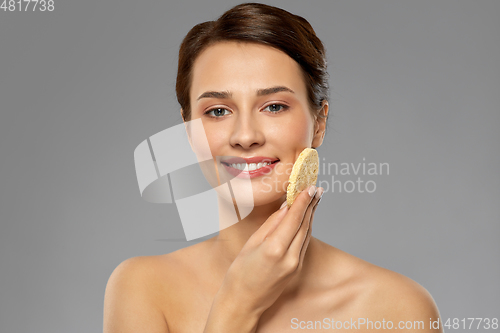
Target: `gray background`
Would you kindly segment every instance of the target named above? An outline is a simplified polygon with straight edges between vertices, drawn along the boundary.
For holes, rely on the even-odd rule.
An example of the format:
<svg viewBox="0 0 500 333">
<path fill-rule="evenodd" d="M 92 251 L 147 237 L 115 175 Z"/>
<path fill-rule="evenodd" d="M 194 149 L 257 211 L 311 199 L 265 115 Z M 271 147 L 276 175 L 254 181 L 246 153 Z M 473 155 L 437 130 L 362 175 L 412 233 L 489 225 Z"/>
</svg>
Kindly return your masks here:
<svg viewBox="0 0 500 333">
<path fill-rule="evenodd" d="M 54 12 L 0 12 L 0 223 L 0 332 L 101 332 L 104 289 L 113 268 L 129 257 L 167 253 L 190 244 L 171 240 L 184 237 L 176 206 L 151 204 L 141 199 L 135 176 L 133 152 L 137 145 L 151 135 L 181 122 L 175 97 L 175 81 L 178 46 L 189 29 L 197 23 L 214 19 L 239 1 L 87 1 L 56 1 Z M 437 303 L 443 319 L 451 317 L 500 317 L 500 207 L 499 203 L 500 81 L 500 1 L 267 1 L 304 17 L 310 22 L 327 48 L 331 79 L 330 128 L 319 155 L 328 162 L 347 163 L 372 162 L 390 164 L 390 175 L 362 177 L 376 181 L 377 189 L 373 194 L 327 192 L 316 214 L 313 235 L 349 253 L 412 278 L 428 289 Z"/>
</svg>

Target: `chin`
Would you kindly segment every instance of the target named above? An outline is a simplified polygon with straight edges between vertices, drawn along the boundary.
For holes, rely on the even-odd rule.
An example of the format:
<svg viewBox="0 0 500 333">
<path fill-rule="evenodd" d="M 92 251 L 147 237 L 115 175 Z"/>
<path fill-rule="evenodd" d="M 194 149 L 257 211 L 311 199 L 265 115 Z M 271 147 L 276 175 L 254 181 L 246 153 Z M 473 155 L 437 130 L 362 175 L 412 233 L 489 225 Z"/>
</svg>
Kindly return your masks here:
<svg viewBox="0 0 500 333">
<path fill-rule="evenodd" d="M 276 204 L 278 201 L 281 205 L 281 202 L 282 198 L 286 198 L 286 192 L 284 193 L 279 193 L 275 191 L 270 192 L 260 191 L 254 191 L 254 206 L 256 207 L 260 206 L 264 206 L 272 204 Z"/>
<path fill-rule="evenodd" d="M 274 177 L 259 177 L 251 180 L 251 182 L 234 179 L 231 181 L 232 191 L 234 196 L 237 200 L 238 206 L 245 207 L 252 207 L 264 206 L 277 203 L 281 204 L 286 198 L 286 189 L 287 181 Z"/>
</svg>

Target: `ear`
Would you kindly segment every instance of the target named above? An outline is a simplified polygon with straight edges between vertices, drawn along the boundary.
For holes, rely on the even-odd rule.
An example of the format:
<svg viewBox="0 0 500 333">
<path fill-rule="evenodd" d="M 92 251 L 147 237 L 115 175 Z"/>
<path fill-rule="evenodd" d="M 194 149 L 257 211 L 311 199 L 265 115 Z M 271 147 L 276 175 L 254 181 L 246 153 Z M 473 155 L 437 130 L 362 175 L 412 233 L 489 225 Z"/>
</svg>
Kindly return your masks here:
<svg viewBox="0 0 500 333">
<path fill-rule="evenodd" d="M 311 146 L 314 148 L 318 148 L 322 143 L 325 135 L 327 118 L 329 109 L 329 106 L 328 101 L 324 100 L 322 104 L 322 106 L 318 114 L 316 117 L 315 123 L 314 134 Z"/>
</svg>

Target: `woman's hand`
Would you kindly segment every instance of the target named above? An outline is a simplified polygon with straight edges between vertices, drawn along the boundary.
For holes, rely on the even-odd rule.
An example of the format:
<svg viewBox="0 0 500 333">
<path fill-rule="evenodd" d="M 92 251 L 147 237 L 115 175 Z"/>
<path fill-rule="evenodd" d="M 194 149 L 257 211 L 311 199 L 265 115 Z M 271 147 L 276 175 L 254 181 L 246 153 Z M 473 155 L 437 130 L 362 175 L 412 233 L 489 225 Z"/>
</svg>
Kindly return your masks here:
<svg viewBox="0 0 500 333">
<path fill-rule="evenodd" d="M 227 310 L 236 307 L 239 314 L 245 314 L 250 318 L 259 318 L 261 314 L 275 302 L 293 276 L 301 270 L 304 258 L 310 239 L 314 212 L 323 192 L 323 188 L 317 189 L 312 185 L 297 197 L 294 203 L 289 209 L 285 206 L 271 215 L 249 239 L 231 265 L 226 274 L 219 292 L 216 296 L 215 303 L 222 299 L 223 307 Z M 211 324 L 209 316 L 207 327 Z"/>
</svg>

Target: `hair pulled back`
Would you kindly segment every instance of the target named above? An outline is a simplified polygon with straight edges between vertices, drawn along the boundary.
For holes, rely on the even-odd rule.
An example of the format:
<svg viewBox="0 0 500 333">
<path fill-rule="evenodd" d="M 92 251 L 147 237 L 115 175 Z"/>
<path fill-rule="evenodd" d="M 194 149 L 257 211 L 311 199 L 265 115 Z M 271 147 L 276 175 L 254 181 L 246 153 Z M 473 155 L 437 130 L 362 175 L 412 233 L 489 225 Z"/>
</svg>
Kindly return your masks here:
<svg viewBox="0 0 500 333">
<path fill-rule="evenodd" d="M 243 3 L 228 10 L 215 21 L 209 21 L 198 24 L 191 29 L 185 37 L 180 46 L 176 90 L 177 99 L 182 108 L 182 116 L 185 122 L 191 119 L 191 109 L 189 93 L 192 81 L 193 64 L 202 51 L 215 43 L 225 41 L 233 41 L 257 43 L 273 47 L 285 53 L 297 62 L 301 67 L 307 91 L 309 107 L 314 116 L 320 116 L 318 113 L 322 106 L 323 101 L 329 101 L 329 89 L 326 54 L 324 46 L 307 20 L 280 8 L 258 3 Z"/>
</svg>

